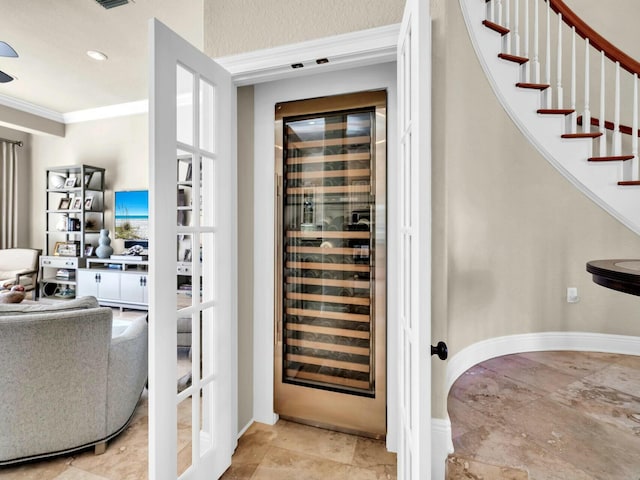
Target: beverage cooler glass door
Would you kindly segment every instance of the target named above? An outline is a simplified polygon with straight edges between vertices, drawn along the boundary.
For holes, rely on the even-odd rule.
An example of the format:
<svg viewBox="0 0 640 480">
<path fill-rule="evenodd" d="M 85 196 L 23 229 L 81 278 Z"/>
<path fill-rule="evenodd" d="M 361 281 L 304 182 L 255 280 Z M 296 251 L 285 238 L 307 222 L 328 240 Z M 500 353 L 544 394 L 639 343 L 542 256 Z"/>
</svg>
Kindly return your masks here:
<svg viewBox="0 0 640 480">
<path fill-rule="evenodd" d="M 278 237 L 278 300 L 275 342 L 276 411 L 281 417 L 350 432 L 381 438 L 386 434 L 385 281 L 385 246 L 386 91 L 376 91 L 278 104 L 276 108 L 276 137 Z"/>
</svg>

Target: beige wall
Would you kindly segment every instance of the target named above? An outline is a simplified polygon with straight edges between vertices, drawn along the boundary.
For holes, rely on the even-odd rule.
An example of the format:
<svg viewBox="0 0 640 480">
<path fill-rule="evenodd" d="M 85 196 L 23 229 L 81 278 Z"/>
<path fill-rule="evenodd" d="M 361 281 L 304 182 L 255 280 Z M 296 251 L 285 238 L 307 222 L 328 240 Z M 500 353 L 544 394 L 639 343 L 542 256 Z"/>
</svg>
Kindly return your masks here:
<svg viewBox="0 0 640 480">
<path fill-rule="evenodd" d="M 112 245 L 117 252 L 124 248 L 121 240 L 113 239 L 114 223 L 113 210 L 114 206 L 113 191 L 118 190 L 148 189 L 148 136 L 147 115 L 143 114 L 67 125 L 65 138 L 39 135 L 32 135 L 32 160 L 31 164 L 32 180 L 30 199 L 34 213 L 31 217 L 29 239 L 31 244 L 40 248 L 44 247 L 44 238 L 45 172 L 48 167 L 86 164 L 106 169 L 105 218 L 106 227 L 112 232 Z"/>
<path fill-rule="evenodd" d="M 499 104 L 484 75 L 470 42 L 458 2 L 450 2 L 434 11 L 434 68 L 433 155 L 434 215 L 434 332 L 445 333 L 451 355 L 476 342 L 497 336 L 546 331 L 580 331 L 640 336 L 637 298 L 596 286 L 585 269 L 585 263 L 591 259 L 637 257 L 640 250 L 640 238 L 599 208 L 560 176 L 526 140 Z M 445 415 L 442 364 L 434 363 L 433 407 L 434 416 L 441 417 Z M 570 286 L 579 287 L 580 303 L 566 303 L 566 288 Z"/>
<path fill-rule="evenodd" d="M 401 22 L 404 0 L 325 0 L 319 1 L 281 0 L 261 1 L 251 0 L 204 0 L 204 17 L 205 27 L 204 52 L 213 57 L 216 57 L 267 48 L 386 25 Z"/>
</svg>

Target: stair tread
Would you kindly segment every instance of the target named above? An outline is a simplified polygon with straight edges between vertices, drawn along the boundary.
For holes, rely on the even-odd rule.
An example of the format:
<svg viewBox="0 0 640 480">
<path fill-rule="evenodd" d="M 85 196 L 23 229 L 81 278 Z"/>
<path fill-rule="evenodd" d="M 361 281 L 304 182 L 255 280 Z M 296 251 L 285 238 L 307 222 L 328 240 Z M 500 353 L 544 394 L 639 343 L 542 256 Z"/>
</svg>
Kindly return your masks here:
<svg viewBox="0 0 640 480">
<path fill-rule="evenodd" d="M 523 82 L 520 82 L 516 83 L 516 86 L 520 88 L 532 89 L 543 90 L 548 88 L 551 86 L 548 84 L 543 84 L 531 83 Z"/>
<path fill-rule="evenodd" d="M 595 162 L 600 162 L 619 161 L 623 161 L 630 160 L 634 158 L 634 155 L 622 155 L 620 156 L 612 156 L 596 157 L 592 157 L 588 158 L 588 161 Z"/>
<path fill-rule="evenodd" d="M 563 134 L 562 133 L 561 138 L 596 138 L 602 136 L 602 132 L 591 132 L 583 133 L 585 132 L 581 133 L 575 133 Z"/>
<path fill-rule="evenodd" d="M 509 54 L 501 53 L 497 56 L 502 59 L 520 64 L 528 63 L 529 59 L 530 58 Z"/>
<path fill-rule="evenodd" d="M 640 186 L 640 181 L 636 180 L 637 181 L 622 181 L 618 182 L 618 185 L 623 186 Z"/>
<path fill-rule="evenodd" d="M 499 33 L 503 36 L 510 32 L 510 29 L 507 28 L 494 22 L 487 20 L 483 20 L 483 25 Z"/>
<path fill-rule="evenodd" d="M 558 115 L 566 115 L 574 113 L 576 111 L 573 109 L 538 109 L 537 112 L 538 114 L 553 115 L 557 114 Z"/>
</svg>

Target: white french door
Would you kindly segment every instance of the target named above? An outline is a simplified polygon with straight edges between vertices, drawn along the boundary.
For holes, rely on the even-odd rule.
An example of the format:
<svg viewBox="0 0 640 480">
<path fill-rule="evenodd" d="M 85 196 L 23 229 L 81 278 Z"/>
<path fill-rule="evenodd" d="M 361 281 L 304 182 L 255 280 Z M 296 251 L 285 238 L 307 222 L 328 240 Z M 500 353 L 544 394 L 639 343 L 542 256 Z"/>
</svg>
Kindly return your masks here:
<svg viewBox="0 0 640 480">
<path fill-rule="evenodd" d="M 398 267 L 397 298 L 399 326 L 399 411 L 398 480 L 425 480 L 431 478 L 431 372 L 430 357 L 431 323 L 430 307 L 431 289 L 431 138 L 430 107 L 431 86 L 430 71 L 430 24 L 429 3 L 422 0 L 407 0 L 399 37 L 397 49 L 399 150 L 398 158 L 400 195 L 398 212 L 400 260 Z"/>
<path fill-rule="evenodd" d="M 229 465 L 236 440 L 236 294 L 236 226 L 235 91 L 229 73 L 154 18 L 150 23 L 150 79 L 149 132 L 150 136 L 149 191 L 150 200 L 149 397 L 149 479 L 159 480 L 219 478 Z M 190 354 L 178 356 L 177 334 L 180 323 L 181 344 L 190 348 Z"/>
</svg>

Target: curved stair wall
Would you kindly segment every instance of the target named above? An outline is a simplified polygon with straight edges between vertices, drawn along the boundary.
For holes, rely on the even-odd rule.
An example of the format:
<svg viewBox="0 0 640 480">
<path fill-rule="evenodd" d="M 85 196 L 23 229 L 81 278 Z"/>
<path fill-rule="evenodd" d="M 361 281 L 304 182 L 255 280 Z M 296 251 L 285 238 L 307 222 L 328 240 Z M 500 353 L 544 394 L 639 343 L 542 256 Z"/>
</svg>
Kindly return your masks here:
<svg viewBox="0 0 640 480">
<path fill-rule="evenodd" d="M 638 159 L 638 85 L 639 63 L 616 48 L 587 25 L 560 0 L 460 0 L 465 22 L 477 55 L 495 93 L 502 105 L 521 131 L 549 162 L 574 185 L 600 206 L 637 234 L 640 234 L 640 169 Z"/>
</svg>

